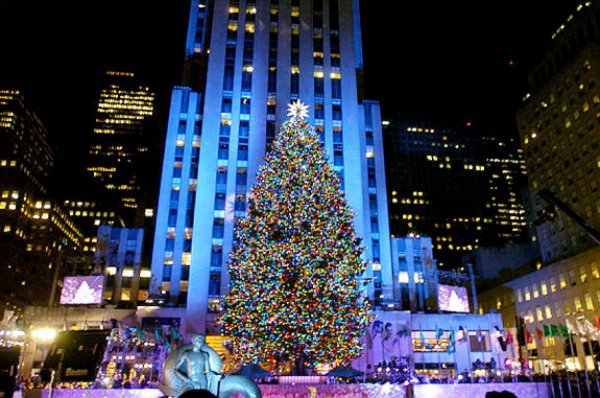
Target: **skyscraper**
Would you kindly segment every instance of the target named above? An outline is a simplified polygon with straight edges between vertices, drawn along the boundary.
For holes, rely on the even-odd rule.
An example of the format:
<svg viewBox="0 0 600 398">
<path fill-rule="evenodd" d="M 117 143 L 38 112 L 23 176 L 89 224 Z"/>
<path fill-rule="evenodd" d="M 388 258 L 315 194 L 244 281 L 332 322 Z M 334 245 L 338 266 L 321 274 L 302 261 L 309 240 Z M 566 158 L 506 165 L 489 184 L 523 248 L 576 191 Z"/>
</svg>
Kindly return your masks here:
<svg viewBox="0 0 600 398">
<path fill-rule="evenodd" d="M 86 162 L 86 171 L 95 183 L 95 190 L 104 200 L 104 206 L 112 209 L 123 217 L 127 225 L 141 225 L 144 214 L 147 192 L 151 190 L 145 177 L 152 174 L 148 172 L 150 153 L 153 148 L 152 124 L 155 104 L 155 95 L 148 86 L 139 82 L 134 73 L 119 71 L 106 71 L 104 78 L 104 85 L 101 90 L 98 102 L 93 132 Z"/>
<path fill-rule="evenodd" d="M 247 196 L 255 180 L 255 174 L 286 115 L 287 104 L 297 98 L 307 103 L 312 111 L 310 121 L 316 129 L 335 169 L 343 178 L 343 186 L 348 202 L 356 210 L 355 229 L 366 247 L 365 258 L 369 263 L 365 278 L 375 278 L 367 287 L 370 297 L 377 303 L 383 300 L 393 300 L 385 178 L 379 104 L 359 99 L 357 76 L 362 67 L 362 49 L 358 2 L 354 0 L 215 0 L 193 0 L 186 46 L 189 71 L 204 71 L 200 79 L 187 79 L 201 82 L 191 87 L 178 87 L 173 90 L 165 150 L 153 251 L 151 292 L 167 294 L 172 305 L 187 305 L 188 320 L 198 331 L 210 331 L 214 314 L 220 310 L 219 299 L 228 290 L 227 257 L 235 245 L 234 232 L 236 221 L 245 216 Z M 189 67 L 190 62 L 205 66 L 196 68 Z"/>
<path fill-rule="evenodd" d="M 0 297 L 3 306 L 6 301 L 18 306 L 31 305 L 47 305 L 52 302 L 60 277 L 69 270 L 66 265 L 73 254 L 80 248 L 82 235 L 72 221 L 56 203 L 48 198 L 47 185 L 50 173 L 54 164 L 54 155 L 49 143 L 46 129 L 35 113 L 28 108 L 21 93 L 15 90 L 0 90 L 0 174 L 0 248 L 2 255 L 0 262 Z"/>
<path fill-rule="evenodd" d="M 598 122 L 600 103 L 600 4 L 587 2 L 580 6 L 554 34 L 549 50 L 530 73 L 530 92 L 525 98 L 517 117 L 536 213 L 548 205 L 536 195 L 543 189 L 548 190 L 593 226 L 600 227 L 600 126 Z M 595 245 L 585 231 L 562 210 L 557 210 L 555 220 L 542 223 L 538 228 L 538 235 L 543 262 L 549 263 L 581 253 Z"/>
<path fill-rule="evenodd" d="M 393 235 L 403 237 L 410 233 L 425 235 L 432 238 L 435 255 L 441 268 L 457 268 L 461 266 L 461 257 L 482 245 L 498 246 L 509 243 L 524 243 L 528 240 L 523 191 L 526 185 L 526 172 L 520 148 L 514 138 L 500 139 L 472 128 L 453 128 L 434 123 L 412 123 L 400 122 L 388 135 L 388 162 L 391 229 Z"/>
</svg>

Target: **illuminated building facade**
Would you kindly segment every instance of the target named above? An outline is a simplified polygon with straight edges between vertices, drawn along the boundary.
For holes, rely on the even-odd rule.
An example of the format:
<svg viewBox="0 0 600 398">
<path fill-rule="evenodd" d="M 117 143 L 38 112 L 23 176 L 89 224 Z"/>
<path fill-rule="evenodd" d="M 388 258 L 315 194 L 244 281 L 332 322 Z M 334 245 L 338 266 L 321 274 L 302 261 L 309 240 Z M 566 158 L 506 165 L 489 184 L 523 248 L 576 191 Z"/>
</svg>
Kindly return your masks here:
<svg viewBox="0 0 600 398">
<path fill-rule="evenodd" d="M 522 190 L 526 183 L 526 171 L 516 139 L 499 139 L 477 133 L 470 129 L 441 128 L 433 123 L 402 123 L 390 129 L 387 159 L 395 159 L 388 165 L 388 176 L 391 232 L 395 236 L 406 236 L 411 233 L 431 237 L 440 268 L 460 268 L 462 256 L 484 245 L 498 246 L 503 244 L 527 241 L 528 232 Z"/>
<path fill-rule="evenodd" d="M 428 237 L 413 236 L 402 238 L 391 238 L 391 250 L 394 295 L 395 301 L 393 307 L 400 306 L 396 309 L 408 310 L 412 312 L 419 311 L 426 311 L 430 312 L 436 309 L 437 291 L 438 286 L 437 273 L 437 264 L 433 257 L 432 240 Z"/>
<path fill-rule="evenodd" d="M 235 244 L 233 237 L 236 220 L 245 216 L 247 195 L 255 181 L 255 174 L 286 115 L 287 104 L 299 98 L 311 108 L 310 124 L 314 124 L 335 169 L 343 178 L 343 186 L 348 202 L 356 210 L 355 227 L 365 246 L 365 259 L 370 263 L 365 277 L 374 279 L 367 290 L 376 305 L 392 297 L 388 220 L 380 111 L 378 103 L 361 100 L 358 95 L 357 73 L 362 69 L 362 49 L 358 2 L 350 0 L 230 0 L 193 0 L 186 46 L 189 61 L 206 62 L 198 92 L 193 87 L 178 87 L 173 90 L 165 150 L 152 260 L 152 293 L 165 293 L 173 305 L 187 305 L 189 322 L 198 330 L 212 332 L 210 324 L 220 309 L 219 298 L 228 291 L 227 258 Z"/>
<path fill-rule="evenodd" d="M 128 225 L 142 225 L 147 201 L 153 202 L 154 198 L 145 196 L 152 191 L 148 185 L 147 176 L 152 174 L 148 169 L 151 164 L 150 159 L 152 147 L 153 118 L 155 103 L 155 95 L 148 86 L 141 84 L 132 72 L 108 71 L 105 75 L 105 85 L 101 90 L 97 107 L 93 132 L 86 162 L 86 171 L 95 183 L 97 193 L 106 199 L 106 206 L 121 214 Z"/>
<path fill-rule="evenodd" d="M 84 253 L 89 252 L 94 252 L 97 240 L 98 228 L 102 225 L 118 227 L 125 227 L 124 220 L 116 213 L 114 209 L 107 209 L 102 203 L 88 200 L 64 200 L 63 207 L 68 214 L 75 222 L 80 229 L 84 236 L 82 244 L 82 250 Z"/>
<path fill-rule="evenodd" d="M 536 340 L 536 330 L 541 330 L 548 325 L 570 325 L 576 329 L 586 322 L 595 326 L 597 311 L 600 306 L 600 248 L 595 247 L 568 258 L 553 263 L 503 284 L 484 295 L 486 299 L 481 305 L 484 310 L 495 309 L 505 315 L 515 314 L 525 320 L 525 328 L 533 338 L 526 346 L 529 353 L 538 353 L 529 357 L 534 360 L 536 371 L 543 368 L 541 363 L 544 358 L 551 358 L 566 363 L 570 370 L 575 368 L 593 370 L 595 362 L 590 353 L 583 338 L 574 338 L 573 343 L 575 355 L 571 355 L 569 339 L 559 336 L 544 336 L 541 342 Z M 507 323 L 514 323 L 514 318 L 505 317 Z"/>
<path fill-rule="evenodd" d="M 10 302 L 14 305 L 40 304 L 45 305 L 54 301 L 57 286 L 63 273 L 69 270 L 70 257 L 80 248 L 82 235 L 69 216 L 55 203 L 47 198 L 47 180 L 54 163 L 53 153 L 47 139 L 47 131 L 34 112 L 28 109 L 20 92 L 13 90 L 0 90 L 0 138 L 3 143 L 0 147 L 0 249 L 3 253 L 0 262 L 0 268 L 2 276 L 0 283 L 0 296 L 4 302 Z"/>
<path fill-rule="evenodd" d="M 143 302 L 147 299 L 150 276 L 150 269 L 142 269 L 142 253 L 144 232 L 143 228 L 122 228 L 103 225 L 98 228 L 98 232 L 95 256 L 95 265 L 94 274 L 105 274 L 105 282 L 104 299 L 120 306 L 134 306 L 139 302 Z"/>
<path fill-rule="evenodd" d="M 524 103 L 517 116 L 518 125 L 527 165 L 535 213 L 548 205 L 536 195 L 542 188 L 550 191 L 593 226 L 600 227 L 600 121 L 600 4 L 584 3 L 554 34 L 550 49 L 530 74 L 530 93 L 525 96 Z M 537 229 L 542 259 L 548 263 L 572 256 L 594 246 L 592 239 L 571 219 L 562 210 L 557 210 L 555 219 L 549 222 L 545 220 Z"/>
</svg>

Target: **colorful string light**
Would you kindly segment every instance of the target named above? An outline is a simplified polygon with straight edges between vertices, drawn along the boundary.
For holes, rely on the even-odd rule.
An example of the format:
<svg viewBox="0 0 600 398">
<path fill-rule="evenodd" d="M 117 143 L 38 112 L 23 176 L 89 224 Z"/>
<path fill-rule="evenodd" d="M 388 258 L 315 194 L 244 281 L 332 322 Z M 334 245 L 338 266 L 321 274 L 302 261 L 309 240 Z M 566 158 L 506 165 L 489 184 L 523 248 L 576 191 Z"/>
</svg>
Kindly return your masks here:
<svg viewBox="0 0 600 398">
<path fill-rule="evenodd" d="M 351 359 L 360 356 L 364 347 L 361 340 L 365 328 L 370 322 L 369 305 L 359 288 L 359 279 L 367 265 L 360 258 L 363 250 L 353 228 L 353 212 L 344 199 L 340 178 L 327 161 L 316 134 L 303 115 L 292 115 L 282 126 L 272 149 L 258 173 L 257 182 L 253 189 L 246 218 L 240 221 L 236 231 L 239 246 L 232 252 L 228 265 L 230 276 L 230 292 L 224 301 L 225 314 L 219 319 L 223 334 L 229 336 L 236 364 L 240 365 L 259 362 L 277 364 L 303 362 L 308 368 L 321 364 L 348 364 Z"/>
</svg>

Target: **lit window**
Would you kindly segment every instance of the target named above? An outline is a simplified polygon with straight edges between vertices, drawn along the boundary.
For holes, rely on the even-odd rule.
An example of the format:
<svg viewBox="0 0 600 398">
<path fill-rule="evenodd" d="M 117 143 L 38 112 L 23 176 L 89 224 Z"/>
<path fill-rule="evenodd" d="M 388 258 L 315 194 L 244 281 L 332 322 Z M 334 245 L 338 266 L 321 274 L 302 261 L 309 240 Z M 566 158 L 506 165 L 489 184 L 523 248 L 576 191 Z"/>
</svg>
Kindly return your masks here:
<svg viewBox="0 0 600 398">
<path fill-rule="evenodd" d="M 523 300 L 522 292 L 521 289 L 517 289 L 517 299 L 518 303 L 521 303 Z"/>
<path fill-rule="evenodd" d="M 530 301 L 531 299 L 531 295 L 529 289 L 530 288 L 526 286 L 525 288 L 524 286 L 524 291 L 525 301 Z"/>
<path fill-rule="evenodd" d="M 567 283 L 564 274 L 559 274 L 559 285 L 561 290 L 566 288 L 567 287 Z"/>
<path fill-rule="evenodd" d="M 537 308 L 536 306 L 536 317 L 537 321 L 542 321 L 544 320 L 543 311 L 542 313 L 542 308 L 538 306 Z"/>
<path fill-rule="evenodd" d="M 587 310 L 594 310 L 594 307 L 591 295 L 589 294 L 591 293 L 585 293 L 584 296 L 586 307 Z"/>
<path fill-rule="evenodd" d="M 581 301 L 579 297 L 575 297 L 574 300 L 575 307 L 575 311 L 581 311 L 583 309 Z"/>
<path fill-rule="evenodd" d="M 407 272 L 399 272 L 398 277 L 398 282 L 401 283 L 409 283 L 409 277 Z"/>
<path fill-rule="evenodd" d="M 551 279 L 550 277 L 550 290 L 553 294 L 554 293 L 557 291 L 556 280 L 553 276 Z"/>
<path fill-rule="evenodd" d="M 596 279 L 600 279 L 600 275 L 597 264 L 596 262 L 591 262 L 590 265 L 592 271 L 591 273 L 593 278 Z"/>
<path fill-rule="evenodd" d="M 546 319 L 551 319 L 552 317 L 552 312 L 550 306 L 547 305 L 544 307 Z"/>
<path fill-rule="evenodd" d="M 583 283 L 587 282 L 587 272 L 585 267 L 583 266 L 579 268 L 580 280 Z"/>
<path fill-rule="evenodd" d="M 545 296 L 546 295 L 548 295 L 548 287 L 546 281 L 542 281 L 540 287 L 541 285 L 541 294 Z"/>
</svg>

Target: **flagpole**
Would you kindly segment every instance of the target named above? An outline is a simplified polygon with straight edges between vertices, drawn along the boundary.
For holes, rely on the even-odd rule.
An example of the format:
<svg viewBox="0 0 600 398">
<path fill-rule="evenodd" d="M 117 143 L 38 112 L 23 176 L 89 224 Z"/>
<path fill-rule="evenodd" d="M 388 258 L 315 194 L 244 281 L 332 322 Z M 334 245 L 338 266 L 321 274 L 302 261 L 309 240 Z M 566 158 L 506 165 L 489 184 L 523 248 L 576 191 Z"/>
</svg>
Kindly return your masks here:
<svg viewBox="0 0 600 398">
<path fill-rule="evenodd" d="M 470 348 L 470 338 L 469 331 L 466 329 L 465 328 L 464 332 L 466 336 L 467 343 L 468 359 L 468 366 L 467 370 L 468 370 L 469 377 L 471 377 L 472 369 L 471 346 Z"/>
<path fill-rule="evenodd" d="M 425 350 L 427 349 L 426 345 L 426 341 L 424 341 L 420 342 L 424 345 L 423 349 L 424 349 L 421 353 L 422 357 L 422 361 L 423 369 L 424 376 L 427 376 L 428 379 L 427 373 L 425 365 Z M 419 325 L 419 334 L 420 332 L 419 338 L 422 336 L 424 336 L 421 322 Z M 416 368 L 416 363 L 415 365 L 415 370 Z"/>
<path fill-rule="evenodd" d="M 562 385 L 560 382 L 560 373 L 558 370 L 558 357 L 557 353 L 556 348 L 555 334 L 551 324 L 548 324 L 549 336 L 546 337 L 552 337 L 552 348 L 554 355 L 554 365 L 558 383 L 559 385 L 559 390 L 561 394 L 561 398 L 563 396 L 563 392 Z M 569 393 L 569 397 L 572 397 L 572 389 L 569 377 L 568 376 L 568 370 L 566 374 L 567 378 L 567 385 Z M 577 378 L 577 384 L 579 390 L 579 382 Z M 578 397 L 581 397 L 580 391 Z M 551 378 L 552 381 L 552 375 Z M 544 327 L 545 330 L 545 326 Z"/>
<path fill-rule="evenodd" d="M 441 349 L 439 341 L 441 336 L 441 334 L 438 338 L 439 332 L 438 325 L 436 322 L 436 332 L 435 330 L 436 336 L 437 355 L 438 363 L 438 377 L 441 384 L 441 368 L 440 349 Z"/>
<path fill-rule="evenodd" d="M 586 381 L 586 385 L 589 397 L 590 396 L 591 398 L 591 394 L 589 376 L 587 366 L 587 357 L 585 353 L 585 349 L 584 347 L 583 355 L 584 369 Z M 594 361 L 594 357 L 593 348 L 591 343 L 591 339 L 592 335 L 588 330 L 587 342 L 590 353 L 592 357 L 592 361 Z"/>
<path fill-rule="evenodd" d="M 534 345 L 535 345 L 538 355 L 538 360 L 540 363 L 542 373 L 544 377 L 544 381 L 548 384 L 548 376 L 550 376 L 550 382 L 552 397 L 556 398 L 556 394 L 553 381 L 551 375 L 548 375 L 545 370 L 544 360 L 542 357 L 542 349 L 541 351 L 538 343 L 540 339 L 539 333 L 538 333 L 540 329 L 536 328 L 535 333 Z M 561 393 L 561 397 L 563 396 L 561 387 L 559 381 L 558 383 Z M 543 343 L 542 346 L 543 349 Z"/>
<path fill-rule="evenodd" d="M 458 364 L 456 358 L 456 336 L 453 329 L 451 329 L 449 343 L 453 344 L 452 345 L 452 351 L 454 363 L 455 373 L 454 377 L 457 379 L 459 374 L 458 369 Z"/>
</svg>

